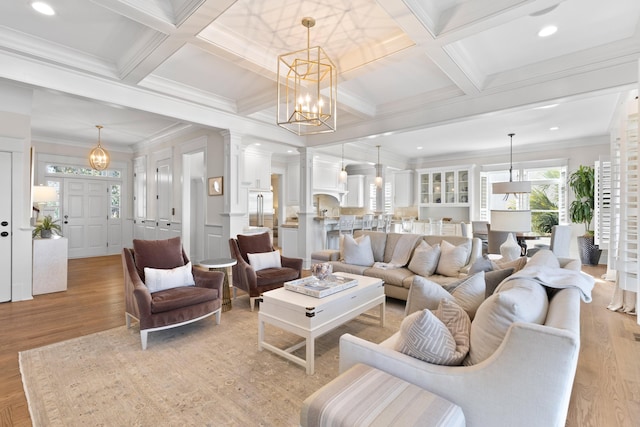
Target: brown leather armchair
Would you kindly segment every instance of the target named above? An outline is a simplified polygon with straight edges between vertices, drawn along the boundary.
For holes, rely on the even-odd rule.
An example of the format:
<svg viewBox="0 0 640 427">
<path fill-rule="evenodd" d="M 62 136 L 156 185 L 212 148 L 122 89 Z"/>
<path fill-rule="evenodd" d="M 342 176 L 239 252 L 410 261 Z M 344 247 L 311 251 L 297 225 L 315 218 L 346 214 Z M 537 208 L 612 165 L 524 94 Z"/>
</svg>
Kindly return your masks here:
<svg viewBox="0 0 640 427">
<path fill-rule="evenodd" d="M 142 349 L 146 349 L 148 333 L 187 324 L 215 314 L 216 324 L 220 323 L 222 300 L 222 288 L 224 273 L 215 271 L 209 271 L 192 268 L 195 286 L 182 286 L 151 293 L 145 282 L 145 267 L 157 269 L 171 269 L 185 265 L 190 261 L 182 248 L 180 237 L 164 240 L 133 240 L 133 249 L 124 248 L 122 254 L 125 288 L 125 316 L 127 327 L 131 327 L 131 319 L 139 320 Z"/>
<path fill-rule="evenodd" d="M 254 311 L 255 300 L 260 298 L 261 293 L 284 286 L 284 282 L 301 278 L 303 259 L 280 256 L 282 268 L 268 268 L 256 271 L 249 263 L 248 253 L 262 253 L 274 251 L 268 232 L 254 235 L 240 235 L 229 240 L 231 256 L 237 260 L 237 264 L 233 268 L 233 274 L 234 298 L 238 287 L 249 294 L 251 311 Z"/>
</svg>

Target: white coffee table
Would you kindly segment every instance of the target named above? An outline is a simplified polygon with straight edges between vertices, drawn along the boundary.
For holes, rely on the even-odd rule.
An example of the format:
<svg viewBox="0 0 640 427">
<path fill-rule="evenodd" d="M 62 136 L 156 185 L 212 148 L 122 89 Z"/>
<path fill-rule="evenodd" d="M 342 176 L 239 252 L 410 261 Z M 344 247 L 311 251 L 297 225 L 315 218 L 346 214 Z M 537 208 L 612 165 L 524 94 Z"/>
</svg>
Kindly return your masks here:
<svg viewBox="0 0 640 427">
<path fill-rule="evenodd" d="M 258 347 L 260 351 L 267 349 L 289 360 L 306 368 L 306 373 L 310 375 L 314 373 L 314 359 L 315 339 L 376 306 L 380 306 L 379 320 L 382 327 L 385 322 L 385 305 L 384 282 L 379 279 L 346 273 L 334 273 L 358 280 L 358 285 L 323 298 L 317 298 L 281 288 L 263 293 L 258 319 Z M 267 323 L 300 336 L 305 339 L 291 347 L 284 349 L 279 348 L 265 341 L 265 327 Z M 306 345 L 306 360 L 291 353 Z"/>
</svg>

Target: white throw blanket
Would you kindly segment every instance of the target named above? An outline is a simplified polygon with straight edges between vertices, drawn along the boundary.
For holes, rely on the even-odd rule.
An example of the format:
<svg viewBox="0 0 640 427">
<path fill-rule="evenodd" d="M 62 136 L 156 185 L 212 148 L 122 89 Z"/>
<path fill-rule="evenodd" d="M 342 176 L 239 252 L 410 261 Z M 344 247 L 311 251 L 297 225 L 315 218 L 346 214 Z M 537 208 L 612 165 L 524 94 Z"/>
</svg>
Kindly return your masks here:
<svg viewBox="0 0 640 427">
<path fill-rule="evenodd" d="M 399 239 L 394 249 L 391 261 L 389 263 L 379 262 L 374 263 L 373 267 L 384 269 L 392 269 L 404 267 L 409 261 L 412 252 L 421 236 L 414 234 L 402 234 Z"/>
<path fill-rule="evenodd" d="M 544 286 L 557 289 L 576 288 L 580 291 L 581 298 L 584 302 L 588 303 L 592 301 L 591 292 L 595 283 L 594 278 L 579 271 L 561 268 L 556 268 L 539 265 L 528 266 L 508 277 L 502 282 L 505 283 L 510 280 L 521 279 L 532 280 Z M 496 292 L 500 291 L 498 286 Z"/>
</svg>

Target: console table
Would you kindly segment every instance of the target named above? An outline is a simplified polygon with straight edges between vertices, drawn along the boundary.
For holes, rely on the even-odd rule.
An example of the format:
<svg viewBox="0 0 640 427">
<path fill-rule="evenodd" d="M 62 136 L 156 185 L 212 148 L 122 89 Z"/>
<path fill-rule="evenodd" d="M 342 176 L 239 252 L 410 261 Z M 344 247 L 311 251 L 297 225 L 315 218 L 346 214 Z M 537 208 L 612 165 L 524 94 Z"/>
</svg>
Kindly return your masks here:
<svg viewBox="0 0 640 427">
<path fill-rule="evenodd" d="M 68 239 L 64 237 L 55 237 L 51 238 L 33 238 L 33 267 L 32 294 L 36 295 L 63 291 L 67 291 L 68 251 Z"/>
</svg>

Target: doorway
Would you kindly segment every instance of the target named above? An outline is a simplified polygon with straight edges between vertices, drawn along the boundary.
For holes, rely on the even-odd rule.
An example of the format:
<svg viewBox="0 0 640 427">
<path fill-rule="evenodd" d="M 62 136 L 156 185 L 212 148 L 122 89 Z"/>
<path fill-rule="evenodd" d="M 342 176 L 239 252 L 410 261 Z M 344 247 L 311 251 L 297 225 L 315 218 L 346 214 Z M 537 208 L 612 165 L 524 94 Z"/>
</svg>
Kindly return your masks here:
<svg viewBox="0 0 640 427">
<path fill-rule="evenodd" d="M 3 202 L 0 206 L 0 302 L 10 301 L 12 296 L 12 235 L 11 231 L 12 227 L 11 220 L 12 196 L 12 154 L 8 152 L 0 152 L 0 181 L 2 184 L 0 187 L 0 198 Z"/>
<path fill-rule="evenodd" d="M 205 159 L 203 150 L 196 152 L 183 154 L 183 193 L 182 208 L 183 212 L 182 219 L 182 233 L 183 245 L 188 256 L 194 263 L 204 259 L 205 248 L 205 203 L 206 199 L 205 172 Z"/>
</svg>

